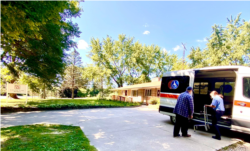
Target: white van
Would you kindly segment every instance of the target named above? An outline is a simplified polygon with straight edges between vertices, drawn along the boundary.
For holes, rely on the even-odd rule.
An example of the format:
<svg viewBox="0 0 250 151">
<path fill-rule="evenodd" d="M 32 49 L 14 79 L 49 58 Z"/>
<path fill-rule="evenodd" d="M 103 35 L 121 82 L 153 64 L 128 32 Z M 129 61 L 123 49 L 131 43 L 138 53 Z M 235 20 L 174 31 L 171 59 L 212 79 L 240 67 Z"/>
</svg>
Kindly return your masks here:
<svg viewBox="0 0 250 151">
<path fill-rule="evenodd" d="M 217 67 L 209 67 L 197 69 L 174 71 L 165 73 L 162 78 L 160 98 L 160 105 L 159 112 L 166 115 L 170 115 L 172 123 L 175 123 L 175 114 L 173 114 L 173 110 L 176 104 L 178 96 L 189 86 L 193 87 L 194 111 L 193 120 L 199 122 L 204 122 L 204 117 L 203 112 L 205 104 L 211 104 L 212 100 L 209 95 L 211 91 L 215 90 L 224 96 L 225 113 L 221 120 L 218 122 L 218 126 L 224 127 L 229 129 L 247 133 L 250 133 L 250 67 L 238 66 L 221 66 Z M 209 118 L 209 122 L 211 125 L 211 110 L 208 109 Z"/>
</svg>

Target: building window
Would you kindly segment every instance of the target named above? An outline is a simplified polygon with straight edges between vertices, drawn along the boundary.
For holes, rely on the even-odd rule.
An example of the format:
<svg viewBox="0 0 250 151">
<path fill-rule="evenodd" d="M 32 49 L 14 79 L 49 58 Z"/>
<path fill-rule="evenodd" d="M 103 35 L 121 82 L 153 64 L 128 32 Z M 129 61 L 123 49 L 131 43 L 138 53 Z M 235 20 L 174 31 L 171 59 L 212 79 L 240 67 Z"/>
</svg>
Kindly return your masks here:
<svg viewBox="0 0 250 151">
<path fill-rule="evenodd" d="M 138 95 L 138 90 L 132 90 L 132 95 L 133 97 L 137 97 Z"/>
<path fill-rule="evenodd" d="M 145 91 L 145 96 L 151 96 L 151 89 L 149 89 Z"/>
<path fill-rule="evenodd" d="M 157 97 L 160 97 L 160 90 L 157 90 Z"/>
<path fill-rule="evenodd" d="M 125 90 L 125 96 L 127 96 L 127 90 Z"/>
</svg>

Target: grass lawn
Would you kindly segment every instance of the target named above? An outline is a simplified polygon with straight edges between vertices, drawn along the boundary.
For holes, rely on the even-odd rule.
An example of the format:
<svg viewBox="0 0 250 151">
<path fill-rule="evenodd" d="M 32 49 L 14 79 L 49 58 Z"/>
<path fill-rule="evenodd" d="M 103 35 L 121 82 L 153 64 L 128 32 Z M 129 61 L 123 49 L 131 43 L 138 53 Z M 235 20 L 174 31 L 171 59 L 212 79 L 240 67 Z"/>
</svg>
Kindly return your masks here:
<svg viewBox="0 0 250 151">
<path fill-rule="evenodd" d="M 43 100 L 39 99 L 31 101 L 30 99 L 26 105 L 25 103 L 25 99 L 14 99 L 8 100 L 8 103 L 6 103 L 6 100 L 2 99 L 1 102 L 1 107 L 21 107 L 25 108 L 32 107 L 37 107 L 41 109 L 56 109 L 75 108 L 94 107 L 121 107 L 136 106 L 140 105 L 140 103 L 122 102 L 121 101 L 105 100 L 85 99 L 49 99 Z"/>
<path fill-rule="evenodd" d="M 6 100 L 7 99 L 1 99 L 1 107 L 10 106 L 17 106 L 23 104 L 23 106 L 26 102 L 26 99 L 20 98 L 22 99 L 8 99 L 7 103 Z M 33 99 L 34 100 L 33 101 L 37 101 L 40 99 L 35 98 L 37 99 Z M 32 99 L 30 99 L 29 97 L 28 102 L 32 101 Z"/>
<path fill-rule="evenodd" d="M 43 100 L 30 102 L 27 104 L 31 105 L 35 105 L 44 104 L 48 105 L 55 104 L 67 104 L 72 103 L 77 104 L 81 104 L 98 105 L 105 105 L 105 104 L 117 106 L 124 106 L 129 105 L 133 106 L 133 105 L 138 103 L 133 103 L 117 101 L 105 100 L 95 100 L 79 99 L 52 99 L 48 100 Z"/>
<path fill-rule="evenodd" d="M 17 126 L 5 128 L 1 128 L 1 151 L 27 150 L 44 151 L 67 150 L 77 150 L 94 151 L 98 150 L 95 147 L 91 146 L 88 139 L 84 134 L 80 128 L 75 126 L 57 125 L 52 125 L 39 124 L 35 125 L 31 125 Z"/>
</svg>

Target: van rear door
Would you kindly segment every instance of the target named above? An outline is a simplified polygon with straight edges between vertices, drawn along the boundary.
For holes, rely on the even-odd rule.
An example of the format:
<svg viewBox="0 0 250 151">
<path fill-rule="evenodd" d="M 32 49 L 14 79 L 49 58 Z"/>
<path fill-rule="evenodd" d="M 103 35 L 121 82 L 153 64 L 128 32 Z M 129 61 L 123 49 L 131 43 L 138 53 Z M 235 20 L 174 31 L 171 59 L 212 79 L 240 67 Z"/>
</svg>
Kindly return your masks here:
<svg viewBox="0 0 250 151">
<path fill-rule="evenodd" d="M 187 87 L 189 86 L 193 87 L 194 82 L 194 78 L 195 72 L 192 70 L 182 70 L 184 71 L 179 71 L 169 72 L 165 74 L 162 78 L 161 88 L 160 99 L 160 105 L 159 112 L 163 114 L 166 114 L 171 116 L 175 116 L 175 114 L 173 114 L 173 110 L 176 104 L 178 96 L 183 92 L 185 92 Z"/>
</svg>

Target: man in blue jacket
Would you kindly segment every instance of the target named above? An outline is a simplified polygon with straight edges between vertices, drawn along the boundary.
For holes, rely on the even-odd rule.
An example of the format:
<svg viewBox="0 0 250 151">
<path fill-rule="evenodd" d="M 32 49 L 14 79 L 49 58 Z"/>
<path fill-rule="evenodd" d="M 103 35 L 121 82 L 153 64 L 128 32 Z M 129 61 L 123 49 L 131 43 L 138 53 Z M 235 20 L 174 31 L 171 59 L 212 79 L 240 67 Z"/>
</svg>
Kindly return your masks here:
<svg viewBox="0 0 250 151">
<path fill-rule="evenodd" d="M 180 94 L 180 95 L 177 100 L 177 103 L 174 109 L 173 113 L 177 114 L 176 115 L 176 122 L 174 128 L 173 136 L 175 137 L 180 136 L 179 132 L 181 128 L 182 136 L 185 137 L 190 137 L 192 136 L 188 134 L 188 118 L 193 118 L 194 106 L 193 104 L 192 89 L 193 91 L 192 87 L 187 87 L 186 91 Z"/>
</svg>

